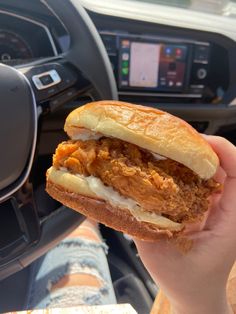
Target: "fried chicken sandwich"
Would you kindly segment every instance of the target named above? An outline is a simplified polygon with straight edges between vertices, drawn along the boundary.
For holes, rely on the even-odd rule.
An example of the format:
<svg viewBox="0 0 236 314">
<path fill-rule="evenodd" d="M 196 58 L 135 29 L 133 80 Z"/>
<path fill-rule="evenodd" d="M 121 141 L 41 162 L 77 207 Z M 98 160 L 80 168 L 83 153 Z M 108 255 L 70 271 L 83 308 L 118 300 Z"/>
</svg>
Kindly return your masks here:
<svg viewBox="0 0 236 314">
<path fill-rule="evenodd" d="M 99 101 L 90 103 L 78 108 L 70 113 L 65 122 L 65 130 L 71 140 L 59 144 L 53 157 L 53 165 L 47 172 L 47 192 L 54 198 L 69 207 L 110 227 L 144 240 L 154 240 L 164 236 L 169 238 L 180 235 L 186 224 L 201 220 L 209 205 L 209 196 L 220 187 L 212 178 L 216 172 L 219 162 L 218 157 L 204 138 L 188 124 L 182 120 L 165 112 L 152 108 L 115 101 Z"/>
</svg>

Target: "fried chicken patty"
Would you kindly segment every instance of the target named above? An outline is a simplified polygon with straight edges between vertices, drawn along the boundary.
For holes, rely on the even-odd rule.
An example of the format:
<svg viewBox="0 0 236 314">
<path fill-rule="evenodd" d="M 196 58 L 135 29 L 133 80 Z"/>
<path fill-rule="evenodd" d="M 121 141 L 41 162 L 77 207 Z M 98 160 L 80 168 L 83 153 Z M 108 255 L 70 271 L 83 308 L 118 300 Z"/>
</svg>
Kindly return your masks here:
<svg viewBox="0 0 236 314">
<path fill-rule="evenodd" d="M 122 195 L 136 201 L 141 207 L 145 211 L 153 212 L 167 217 L 177 222 L 187 222 L 193 221 L 208 209 L 208 196 L 219 189 L 219 184 L 212 180 L 202 180 L 191 170 L 179 163 L 169 159 L 157 160 L 153 154 L 134 145 L 118 139 L 106 138 L 102 138 L 99 140 L 77 141 L 70 141 L 64 142 L 59 145 L 53 158 L 53 166 L 58 169 L 62 167 L 74 174 L 80 174 L 86 176 L 94 176 L 100 178 L 105 185 L 112 187 Z"/>
</svg>

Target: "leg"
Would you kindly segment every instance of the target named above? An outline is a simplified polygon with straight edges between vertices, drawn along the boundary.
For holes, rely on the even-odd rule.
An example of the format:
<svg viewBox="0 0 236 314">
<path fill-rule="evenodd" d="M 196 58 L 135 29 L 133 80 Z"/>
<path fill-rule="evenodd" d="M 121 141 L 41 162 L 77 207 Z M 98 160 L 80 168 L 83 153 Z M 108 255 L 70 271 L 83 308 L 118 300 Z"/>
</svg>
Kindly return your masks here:
<svg viewBox="0 0 236 314">
<path fill-rule="evenodd" d="M 116 301 L 113 289 L 106 257 L 107 246 L 103 243 L 96 223 L 92 221 L 87 220 L 75 230 L 65 239 L 38 261 L 33 272 L 32 278 L 35 278 L 30 291 L 27 308 L 65 307 L 89 304 L 95 305 L 116 303 Z"/>
</svg>

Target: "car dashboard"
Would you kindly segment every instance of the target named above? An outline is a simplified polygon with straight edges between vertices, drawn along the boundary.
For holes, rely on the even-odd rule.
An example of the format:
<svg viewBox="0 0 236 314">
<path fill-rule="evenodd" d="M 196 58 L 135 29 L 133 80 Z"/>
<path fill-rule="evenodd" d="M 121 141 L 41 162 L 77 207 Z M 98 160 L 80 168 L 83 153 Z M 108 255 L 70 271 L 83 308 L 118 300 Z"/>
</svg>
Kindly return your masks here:
<svg viewBox="0 0 236 314">
<path fill-rule="evenodd" d="M 196 104 L 200 100 L 207 103 L 218 102 L 225 94 L 229 86 L 229 61 L 227 55 L 227 50 L 222 46 L 218 45 L 211 41 L 204 41 L 204 38 L 184 37 L 180 33 L 176 36 L 160 31 L 152 33 L 144 32 L 136 32 L 120 30 L 105 30 L 101 29 L 100 33 L 111 61 L 115 74 L 120 97 L 125 99 L 125 96 L 143 99 L 148 97 L 168 100 L 176 102 L 178 98 L 185 102 L 190 101 Z M 222 62 L 217 65 L 219 58 Z"/>
<path fill-rule="evenodd" d="M 215 133 L 227 124 L 234 128 L 235 122 L 229 109 L 234 106 L 236 75 L 234 70 L 235 64 L 236 42 L 229 36 L 223 35 L 219 32 L 212 32 L 158 23 L 151 21 L 133 19 L 132 14 L 128 17 L 122 17 L 99 12 L 87 7 L 87 11 L 99 32 L 108 54 L 114 72 L 120 100 L 137 103 L 160 108 L 170 112 L 186 120 L 201 132 Z M 45 57 L 56 56 L 68 50 L 70 46 L 70 36 L 57 18 L 44 6 L 43 2 L 24 0 L 20 2 L 1 0 L 0 21 L 0 58 L 3 63 L 14 66 L 26 64 Z M 46 119 L 46 129 L 51 130 L 51 121 Z M 73 106 L 80 105 L 80 102 L 75 102 Z M 62 119 L 58 126 L 62 127 Z"/>
</svg>

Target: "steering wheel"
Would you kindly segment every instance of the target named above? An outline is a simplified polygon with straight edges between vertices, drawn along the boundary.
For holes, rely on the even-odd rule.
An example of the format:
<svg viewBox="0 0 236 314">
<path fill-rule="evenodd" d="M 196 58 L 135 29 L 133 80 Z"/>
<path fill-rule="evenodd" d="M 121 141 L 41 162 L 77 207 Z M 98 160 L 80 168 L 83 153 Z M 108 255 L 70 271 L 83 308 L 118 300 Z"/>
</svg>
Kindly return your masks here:
<svg viewBox="0 0 236 314">
<path fill-rule="evenodd" d="M 117 89 L 111 65 L 104 46 L 95 27 L 86 12 L 77 0 L 40 0 L 44 5 L 57 17 L 68 31 L 71 41 L 69 51 L 55 57 L 42 59 L 27 66 L 15 68 L 0 64 L 0 76 L 1 80 L 0 89 L 0 145 L 1 149 L 0 168 L 0 217 L 5 212 L 14 214 L 14 223 L 19 231 L 15 238 L 10 234 L 11 222 L 1 223 L 0 233 L 0 280 L 21 269 L 26 266 L 58 242 L 70 231 L 82 221 L 83 217 L 79 214 L 62 206 L 61 208 L 46 218 L 39 219 L 34 200 L 34 191 L 29 179 L 35 155 L 37 139 L 37 122 L 42 111 L 42 107 L 46 102 L 52 111 L 59 106 L 66 100 L 87 92 L 92 86 L 95 91 L 95 99 L 117 99 Z M 9 241 L 1 241 L 6 234 L 9 236 Z"/>
</svg>

